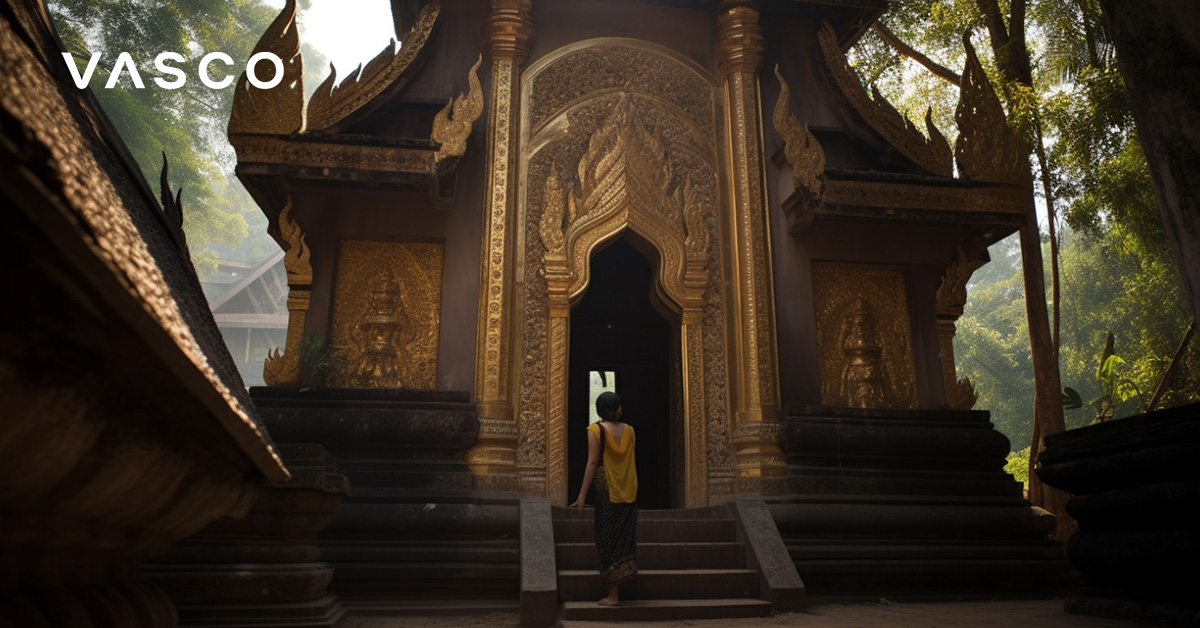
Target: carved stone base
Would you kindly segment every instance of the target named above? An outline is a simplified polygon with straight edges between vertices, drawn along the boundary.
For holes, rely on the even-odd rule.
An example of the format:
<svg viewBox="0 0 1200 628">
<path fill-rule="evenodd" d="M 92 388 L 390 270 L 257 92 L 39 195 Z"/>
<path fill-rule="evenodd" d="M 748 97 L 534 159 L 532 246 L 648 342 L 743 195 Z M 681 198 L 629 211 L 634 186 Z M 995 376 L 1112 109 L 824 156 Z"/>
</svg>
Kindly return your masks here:
<svg viewBox="0 0 1200 628">
<path fill-rule="evenodd" d="M 1195 463 L 1200 454 L 1200 404 L 1192 404 L 1063 432 L 1046 438 L 1046 448 L 1039 457 L 1038 475 L 1045 483 L 1073 494 L 1066 506 L 1068 514 L 1078 522 L 1079 530 L 1067 541 L 1066 554 L 1069 562 L 1082 573 L 1085 585 L 1080 594 L 1067 601 L 1066 610 L 1071 613 L 1119 618 L 1133 621 L 1183 626 L 1200 626 L 1200 608 L 1194 587 L 1195 566 L 1200 559 L 1200 537 L 1192 514 L 1200 488 L 1200 470 Z"/>
<path fill-rule="evenodd" d="M 336 473 L 332 457 L 320 445 L 282 445 L 277 448 L 292 474 L 290 482 L 257 485 L 251 512 L 239 519 L 218 519 L 180 546 L 147 560 L 147 571 L 179 607 L 180 626 L 243 626 L 274 625 L 335 627 L 344 614 L 336 597 L 327 592 L 334 570 L 322 561 L 316 542 L 318 533 L 327 526 L 349 486 L 345 477 Z"/>
<path fill-rule="evenodd" d="M 366 607 L 385 602 L 393 607 L 440 599 L 518 599 L 518 476 L 481 476 L 472 473 L 463 458 L 476 441 L 481 427 L 469 394 L 457 392 L 375 390 L 313 390 L 258 388 L 251 391 L 261 415 L 277 442 L 319 442 L 335 457 L 339 471 L 349 477 L 352 487 L 318 541 L 323 559 L 334 568 L 330 587 L 345 604 Z M 499 477 L 503 483 L 480 487 Z"/>
<path fill-rule="evenodd" d="M 767 478 L 781 478 L 786 471 L 778 442 L 780 424 L 773 421 L 754 421 L 743 424 L 734 430 L 732 441 L 736 451 L 738 484 L 736 489 L 739 494 L 754 494 L 763 495 L 778 494 L 783 482 L 772 482 Z"/>
<path fill-rule="evenodd" d="M 788 466 L 786 498 L 773 500 L 771 510 L 811 596 L 817 598 L 902 599 L 1020 594 L 1052 595 L 1065 592 L 1072 579 L 1059 544 L 1048 539 L 1057 524 L 1053 516 L 1033 508 L 1022 496 L 1021 485 L 1002 469 L 1010 446 L 1006 438 L 992 427 L 987 412 L 871 410 L 807 406 L 790 409 L 780 439 Z"/>
<path fill-rule="evenodd" d="M 328 594 L 315 600 L 285 604 L 255 604 L 251 603 L 224 605 L 178 605 L 181 618 L 180 628 L 191 627 L 250 628 L 284 626 L 291 628 L 329 628 L 343 625 L 347 612 L 336 595 Z"/>
</svg>

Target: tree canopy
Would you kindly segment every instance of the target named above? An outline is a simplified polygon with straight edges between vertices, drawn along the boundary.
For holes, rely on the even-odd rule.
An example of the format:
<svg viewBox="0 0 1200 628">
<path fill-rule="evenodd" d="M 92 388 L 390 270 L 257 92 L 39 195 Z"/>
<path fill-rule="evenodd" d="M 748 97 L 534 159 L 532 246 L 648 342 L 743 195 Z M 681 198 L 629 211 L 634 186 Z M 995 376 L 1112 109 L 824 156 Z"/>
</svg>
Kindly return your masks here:
<svg viewBox="0 0 1200 628">
<path fill-rule="evenodd" d="M 170 185 L 183 190 L 184 225 L 195 266 L 202 278 L 215 271 L 219 253 L 253 260 L 268 256 L 276 246 L 266 232 L 266 219 L 232 174 L 235 158 L 225 135 L 235 88 L 211 89 L 201 83 L 196 70 L 201 57 L 210 52 L 226 52 L 235 62 L 235 67 L 212 63 L 213 79 L 240 72 L 258 40 L 278 11 L 257 0 L 184 0 L 157 2 L 150 0 L 51 0 L 48 5 L 66 50 L 72 53 L 81 72 L 94 52 L 101 55 L 90 85 L 148 181 L 157 182 L 164 152 L 170 163 Z M 153 77 L 173 78 L 156 71 L 153 59 L 162 52 L 179 52 L 187 61 L 175 65 L 187 73 L 186 83 L 178 89 L 166 89 L 154 84 Z M 129 52 L 146 87 L 137 89 L 127 72 L 122 71 L 117 87 L 105 88 L 120 52 Z M 307 46 L 304 51 L 306 67 L 323 70 L 324 57 Z"/>
<path fill-rule="evenodd" d="M 1177 268 L 1165 237 L 1123 80 L 1096 0 L 1015 0 L 1002 7 L 994 0 L 897 0 L 881 21 L 855 48 L 859 71 L 912 118 L 919 118 L 930 105 L 941 130 L 951 132 L 957 90 L 940 71 L 957 72 L 963 65 L 962 32 L 988 39 L 1001 30 L 1008 39 L 981 57 L 1006 104 L 1011 123 L 1034 148 L 1033 171 L 1046 185 L 1037 187 L 1040 199 L 1053 198 L 1054 210 L 1048 217 L 1058 232 L 1061 333 L 1058 358 L 1063 385 L 1078 390 L 1085 406 L 1066 412 L 1068 428 L 1093 422 L 1099 412 L 1085 404 L 1106 394 L 1101 353 L 1111 332 L 1116 356 L 1107 375 L 1122 384 L 1114 399 L 1117 417 L 1143 410 L 1167 368 L 1186 330 L 1189 318 Z M 978 407 L 992 411 L 995 424 L 1010 438 L 1014 451 L 1029 446 L 1032 427 L 1033 380 L 1019 249 L 1013 238 L 991 247 L 992 262 L 976 273 L 969 286 L 969 299 L 956 338 L 959 374 L 971 378 L 979 394 Z M 1200 354 L 1193 342 L 1159 407 L 1197 400 L 1200 383 Z M 1030 85 L 1017 84 L 998 68 L 997 55 L 1019 55 L 1027 42 Z"/>
</svg>

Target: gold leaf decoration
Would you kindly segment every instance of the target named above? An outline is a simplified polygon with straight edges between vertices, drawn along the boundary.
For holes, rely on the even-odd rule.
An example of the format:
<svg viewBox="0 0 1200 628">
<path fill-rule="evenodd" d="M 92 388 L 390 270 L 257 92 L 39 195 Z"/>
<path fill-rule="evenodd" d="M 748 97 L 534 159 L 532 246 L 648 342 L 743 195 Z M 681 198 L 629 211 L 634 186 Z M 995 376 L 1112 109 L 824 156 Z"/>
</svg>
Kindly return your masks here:
<svg viewBox="0 0 1200 628">
<path fill-rule="evenodd" d="M 440 163 L 447 158 L 463 156 L 466 150 L 466 141 L 470 134 L 473 124 L 483 112 L 483 94 L 478 75 L 478 70 L 482 62 L 482 54 L 468 72 L 469 91 L 465 94 L 461 93 L 447 104 L 435 117 L 433 122 L 432 137 L 433 141 L 441 144 L 434 160 Z"/>
<path fill-rule="evenodd" d="M 895 271 L 858 268 L 846 268 L 816 263 L 813 268 L 813 286 L 816 309 L 817 337 L 822 404 L 835 406 L 869 408 L 917 408 L 916 381 L 904 275 Z"/>
<path fill-rule="evenodd" d="M 1016 136 L 1008 126 L 1001 103 L 995 93 L 970 41 L 969 33 L 964 33 L 963 40 L 967 58 L 960 84 L 960 100 L 954 115 L 960 132 L 955 145 L 955 155 L 960 175 L 973 181 L 1007 183 L 1024 186 L 1031 185 L 1026 154 Z"/>
<path fill-rule="evenodd" d="M 823 180 L 825 167 L 825 155 L 823 149 L 805 124 L 800 123 L 790 110 L 790 88 L 776 64 L 775 75 L 779 81 L 781 90 L 774 110 L 773 119 L 776 130 L 785 142 L 785 155 L 793 170 L 793 178 L 795 189 L 804 191 L 808 201 L 812 204 L 819 204 L 824 192 Z"/>
<path fill-rule="evenodd" d="M 428 42 L 432 37 L 440 15 L 441 0 L 433 0 L 421 9 L 417 22 L 401 37 L 400 49 L 396 51 L 394 40 L 360 70 L 353 73 L 340 84 L 334 86 L 335 76 L 331 65 L 330 75 L 320 85 L 309 101 L 307 128 L 311 131 L 325 130 L 340 122 L 394 88 L 400 80 L 415 70 Z"/>
<path fill-rule="evenodd" d="M 313 273 L 310 261 L 310 251 L 306 243 L 303 231 L 291 216 L 293 205 L 290 194 L 277 220 L 281 238 L 286 245 L 284 261 L 288 280 L 288 301 L 289 319 L 283 351 L 278 348 L 268 352 L 263 371 L 264 380 L 268 386 L 282 386 L 297 385 L 301 383 L 301 353 L 299 349 L 303 336 L 310 296 Z"/>
<path fill-rule="evenodd" d="M 227 131 L 229 135 L 242 134 L 272 134 L 285 135 L 303 131 L 305 117 L 303 79 L 303 63 L 300 51 L 300 42 L 295 20 L 297 12 L 296 0 L 287 0 L 283 9 L 262 36 L 253 51 L 252 56 L 261 52 L 271 52 L 283 60 L 284 74 L 282 81 L 271 89 L 260 89 L 251 85 L 244 71 L 237 82 L 230 120 Z"/>
<path fill-rule="evenodd" d="M 637 202 L 661 216 L 677 216 L 679 208 L 668 191 L 671 173 L 663 142 L 648 132 L 632 111 L 629 92 L 623 92 L 612 113 L 601 127 L 590 138 L 587 151 L 577 167 L 581 193 L 577 195 L 573 192 L 575 221 L 571 228 L 574 232 L 581 222 L 587 222 L 590 217 L 606 215 L 627 201 Z"/>
<path fill-rule="evenodd" d="M 932 174 L 949 177 L 953 176 L 953 154 L 944 136 L 933 128 L 931 118 L 927 113 L 926 122 L 931 137 L 926 138 L 916 127 L 873 88 L 874 99 L 869 96 L 838 44 L 835 29 L 826 21 L 818 33 L 818 39 L 823 53 L 825 64 L 842 95 L 858 115 L 885 140 L 911 161 Z"/>
<path fill-rule="evenodd" d="M 289 284 L 311 284 L 313 274 L 310 258 L 311 252 L 306 243 L 305 236 L 298 224 L 292 218 L 291 213 L 293 205 L 290 195 L 278 218 L 279 229 L 281 237 L 288 245 L 284 258 Z"/>
<path fill-rule="evenodd" d="M 981 259 L 979 255 L 970 256 L 961 245 L 956 248 L 956 258 L 946 269 L 936 294 L 936 310 L 939 315 L 951 315 L 956 317 L 961 315 L 967 299 L 966 285 L 973 273 L 987 262 L 986 255 Z"/>
<path fill-rule="evenodd" d="M 564 194 L 558 178 L 556 174 L 552 173 L 546 178 L 544 197 L 545 201 L 544 208 L 540 223 L 539 234 L 548 254 L 562 254 L 565 244 L 563 230 Z"/>
<path fill-rule="evenodd" d="M 702 259 L 707 256 L 710 239 L 708 228 L 704 221 L 704 210 L 689 176 L 682 187 L 681 200 L 686 231 L 685 246 L 689 257 Z"/>
<path fill-rule="evenodd" d="M 333 375 L 335 385 L 347 388 L 432 390 L 436 388 L 436 380 L 444 251 L 443 243 L 419 242 L 390 242 L 349 240 L 342 242 L 339 252 L 330 337 L 332 345 L 344 358 Z"/>
</svg>

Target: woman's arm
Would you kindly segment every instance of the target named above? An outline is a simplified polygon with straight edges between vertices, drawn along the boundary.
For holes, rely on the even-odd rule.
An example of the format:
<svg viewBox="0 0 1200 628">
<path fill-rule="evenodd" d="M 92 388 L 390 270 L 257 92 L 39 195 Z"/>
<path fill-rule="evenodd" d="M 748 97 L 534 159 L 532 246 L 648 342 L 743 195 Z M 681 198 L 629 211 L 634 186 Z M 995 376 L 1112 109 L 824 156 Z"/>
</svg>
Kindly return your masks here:
<svg viewBox="0 0 1200 628">
<path fill-rule="evenodd" d="M 586 495 L 594 476 L 597 467 L 599 463 L 600 447 L 600 442 L 596 436 L 592 431 L 588 430 L 588 462 L 585 470 L 579 495 L 576 501 L 569 506 L 583 509 L 586 501 Z"/>
</svg>

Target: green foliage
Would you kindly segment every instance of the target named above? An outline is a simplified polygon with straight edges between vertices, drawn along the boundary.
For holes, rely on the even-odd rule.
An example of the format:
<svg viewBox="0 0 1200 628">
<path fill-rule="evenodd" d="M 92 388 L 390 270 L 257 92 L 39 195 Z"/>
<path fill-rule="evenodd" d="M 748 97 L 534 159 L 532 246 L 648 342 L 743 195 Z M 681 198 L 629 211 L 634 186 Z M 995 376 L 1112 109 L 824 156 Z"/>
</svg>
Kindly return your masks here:
<svg viewBox="0 0 1200 628">
<path fill-rule="evenodd" d="M 329 376 L 343 366 L 343 358 L 336 349 L 328 345 L 325 338 L 320 336 L 306 336 L 300 341 L 299 346 L 301 369 L 301 385 L 306 388 L 320 388 L 326 386 Z"/>
<path fill-rule="evenodd" d="M 184 224 L 194 265 L 203 279 L 216 270 L 218 256 L 258 260 L 278 249 L 266 231 L 264 219 L 251 197 L 233 177 L 234 154 L 225 137 L 235 87 L 213 90 L 201 84 L 195 67 L 205 53 L 217 51 L 228 53 L 236 62 L 228 71 L 237 73 L 278 11 L 255 0 L 178 0 L 166 3 L 147 0 L 50 0 L 49 8 L 66 49 L 75 55 L 77 67 L 84 69 L 93 51 L 101 56 L 90 86 L 148 180 L 156 190 L 163 153 L 169 158 L 172 188 L 183 189 Z M 159 75 L 152 62 L 160 52 L 179 52 L 187 61 L 175 65 L 187 73 L 186 85 L 176 90 L 163 89 L 152 81 Z M 138 90 L 126 72 L 113 90 L 104 88 L 119 52 L 130 52 L 146 87 Z M 324 57 L 305 45 L 303 52 L 307 69 L 323 70 Z M 217 62 L 211 66 L 214 80 L 220 78 L 227 67 Z M 315 73 L 305 80 L 315 86 Z"/>
<path fill-rule="evenodd" d="M 1112 391 L 1111 417 L 1122 417 L 1138 412 L 1165 373 L 1190 320 L 1176 266 L 1136 247 L 1136 240 L 1118 230 L 1110 231 L 1098 240 L 1074 237 L 1069 229 L 1064 233 L 1062 253 L 1062 344 L 1059 363 L 1063 384 L 1078 395 L 1079 407 L 1095 403 L 1093 413 L 1066 412 L 1067 427 L 1089 425 L 1100 412 L 1099 401 Z M 971 379 L 978 395 L 977 408 L 991 410 L 993 422 L 1018 448 L 1031 442 L 1034 388 L 1018 246 L 1015 236 L 990 247 L 992 262 L 979 270 L 968 287 L 969 297 L 955 337 L 958 374 Z M 1159 407 L 1167 407 L 1200 400 L 1200 342 L 1194 342 Z M 1095 351 L 1105 344 L 1110 330 L 1115 338 L 1113 352 L 1121 357 L 1107 363 Z"/>
<path fill-rule="evenodd" d="M 1141 395 L 1136 383 L 1128 376 L 1127 369 L 1119 368 L 1126 365 L 1126 361 L 1116 355 L 1109 355 L 1101 363 L 1097 370 L 1096 377 L 1101 387 L 1101 395 L 1089 405 L 1099 410 L 1094 422 L 1104 422 L 1112 418 L 1115 409 L 1115 405 Z"/>
<path fill-rule="evenodd" d="M 212 182 L 223 179 L 221 157 L 227 150 L 222 133 L 230 111 L 233 89 L 211 90 L 199 82 L 194 66 L 205 52 L 222 50 L 236 59 L 247 59 L 259 35 L 271 21 L 273 11 L 254 0 L 184 0 L 166 3 L 137 0 L 53 0 L 49 6 L 65 46 L 82 69 L 94 51 L 100 53 L 100 60 L 90 85 L 149 182 L 157 182 L 163 152 L 171 163 L 171 186 L 183 189 L 184 224 L 195 264 L 202 277 L 216 269 L 216 253 L 210 248 L 237 249 L 249 233 L 244 214 L 255 207 L 243 192 L 243 198 L 218 197 Z M 152 80 L 158 74 L 152 59 L 164 51 L 180 52 L 189 62 L 181 64 L 189 76 L 184 87 L 172 91 L 158 87 Z M 146 86 L 138 90 L 126 72 L 113 90 L 104 88 L 119 52 L 130 52 Z"/>
<path fill-rule="evenodd" d="M 1015 479 L 1023 484 L 1025 494 L 1028 494 L 1029 484 L 1029 473 L 1030 475 L 1029 463 L 1031 451 L 1031 447 L 1026 447 L 1022 450 L 1011 452 L 1007 458 L 1007 462 L 1004 471 L 1012 475 Z"/>
<path fill-rule="evenodd" d="M 1060 228 L 1061 327 L 1060 368 L 1068 404 L 1084 406 L 1083 399 L 1110 400 L 1108 416 L 1124 416 L 1139 410 L 1140 392 L 1154 390 L 1165 371 L 1189 320 L 1179 276 L 1167 244 L 1122 79 L 1097 0 L 1033 0 L 1027 4 L 1026 23 L 1034 79 L 1032 87 L 1001 83 L 981 9 L 983 0 L 896 0 L 882 21 L 901 39 L 941 65 L 960 73 L 963 66 L 962 32 L 971 32 L 981 61 L 1005 103 L 1012 127 L 1028 132 L 1036 123 L 1042 128 L 1055 207 L 1068 223 Z M 978 271 L 969 286 L 969 298 L 954 341 L 959 375 L 970 378 L 979 397 L 977 407 L 990 410 L 997 428 L 1019 449 L 1031 441 L 1034 388 L 1019 247 L 1015 236 L 990 248 L 992 262 Z M 949 138 L 954 136 L 953 113 L 958 96 L 956 87 L 932 74 L 914 61 L 902 58 L 873 31 L 863 38 L 852 53 L 860 75 L 875 82 L 885 96 L 913 118 L 927 106 L 934 107 L 934 119 Z M 1200 399 L 1200 343 L 1195 343 L 1163 401 L 1164 407 Z M 1098 358 L 1094 348 L 1102 345 L 1110 331 L 1115 335 L 1119 359 Z M 1068 428 L 1088 424 L 1093 417 L 1078 412 L 1066 414 Z"/>
</svg>

